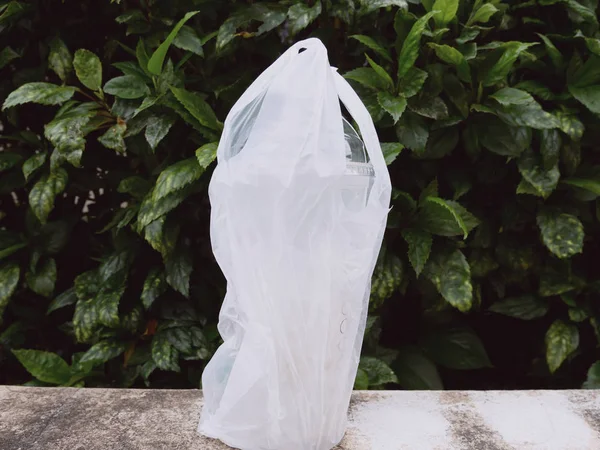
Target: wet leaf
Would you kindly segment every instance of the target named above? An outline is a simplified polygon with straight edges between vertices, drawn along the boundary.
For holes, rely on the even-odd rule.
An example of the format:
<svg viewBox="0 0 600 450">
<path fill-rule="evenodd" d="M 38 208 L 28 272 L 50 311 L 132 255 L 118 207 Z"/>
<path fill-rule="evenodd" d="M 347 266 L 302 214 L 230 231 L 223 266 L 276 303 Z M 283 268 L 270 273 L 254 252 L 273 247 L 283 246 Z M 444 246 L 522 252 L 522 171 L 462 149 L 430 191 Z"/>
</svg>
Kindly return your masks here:
<svg viewBox="0 0 600 450">
<path fill-rule="evenodd" d="M 554 373 L 573 352 L 579 347 L 579 333 L 576 326 L 565 322 L 561 320 L 557 320 L 552 323 L 545 336 L 546 350 L 546 360 L 551 373 Z"/>
</svg>

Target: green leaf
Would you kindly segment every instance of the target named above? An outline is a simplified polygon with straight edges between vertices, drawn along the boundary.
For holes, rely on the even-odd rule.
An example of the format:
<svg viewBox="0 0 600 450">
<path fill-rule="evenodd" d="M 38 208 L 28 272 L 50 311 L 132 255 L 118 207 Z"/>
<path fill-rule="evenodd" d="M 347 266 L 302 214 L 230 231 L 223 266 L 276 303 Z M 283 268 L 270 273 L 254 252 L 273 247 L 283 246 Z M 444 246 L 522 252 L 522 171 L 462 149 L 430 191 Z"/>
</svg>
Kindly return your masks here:
<svg viewBox="0 0 600 450">
<path fill-rule="evenodd" d="M 438 58 L 447 63 L 456 66 L 458 75 L 461 80 L 470 83 L 471 79 L 470 68 L 463 54 L 456 49 L 448 45 L 441 45 L 430 42 L 429 46 L 434 49 Z"/>
<path fill-rule="evenodd" d="M 459 137 L 458 128 L 454 126 L 448 126 L 433 130 L 430 135 L 424 152 L 416 154 L 415 157 L 421 159 L 438 159 L 450 154 L 456 147 L 459 141 Z"/>
<path fill-rule="evenodd" d="M 126 313 L 120 316 L 120 320 L 119 327 L 123 329 L 127 330 L 133 333 L 138 333 L 140 330 L 140 326 L 142 323 L 143 318 L 142 315 L 143 313 L 142 308 L 136 305 L 136 306 Z"/>
<path fill-rule="evenodd" d="M 422 190 L 419 196 L 419 202 L 420 204 L 425 201 L 426 198 L 431 197 L 436 197 L 438 196 L 439 188 L 439 184 L 437 178 L 435 178 Z"/>
<path fill-rule="evenodd" d="M 74 287 L 72 287 L 62 293 L 52 300 L 47 310 L 47 315 L 56 310 L 76 303 L 78 299 Z"/>
<path fill-rule="evenodd" d="M 454 40 L 460 45 L 463 45 L 475 39 L 479 35 L 481 31 L 478 27 L 474 27 L 470 28 L 465 26 L 462 30 L 459 37 Z"/>
<path fill-rule="evenodd" d="M 581 221 L 573 215 L 561 213 L 551 210 L 543 210 L 537 216 L 537 223 L 541 232 L 543 242 L 549 250 L 559 258 L 567 258 L 583 251 L 584 230 Z"/>
<path fill-rule="evenodd" d="M 568 135 L 573 141 L 579 141 L 582 137 L 585 130 L 585 127 L 579 118 L 577 113 L 566 111 L 557 111 L 553 114 L 558 118 L 560 124 L 559 126 L 561 131 Z"/>
<path fill-rule="evenodd" d="M 149 94 L 150 90 L 144 81 L 137 76 L 129 75 L 123 75 L 109 80 L 104 86 L 104 92 L 117 97 L 125 99 L 135 99 L 143 97 Z"/>
<path fill-rule="evenodd" d="M 216 45 L 217 52 L 221 52 L 237 35 L 242 35 L 246 37 L 259 36 L 275 28 L 285 21 L 287 14 L 287 9 L 279 5 L 264 3 L 255 3 L 248 7 L 239 10 L 225 21 L 218 30 Z M 257 31 L 253 33 L 249 32 L 237 33 L 237 29 L 253 21 L 262 22 Z"/>
<path fill-rule="evenodd" d="M 162 271 L 155 267 L 148 274 L 144 282 L 141 298 L 144 308 L 149 309 L 157 298 L 165 292 L 167 288 L 165 277 Z"/>
<path fill-rule="evenodd" d="M 461 114 L 464 119 L 469 115 L 469 99 L 468 94 L 464 86 L 456 76 L 452 74 L 447 74 L 444 78 L 444 90 L 448 97 Z"/>
<path fill-rule="evenodd" d="M 429 136 L 429 127 L 423 118 L 412 112 L 406 112 L 396 125 L 396 131 L 399 141 L 404 147 L 412 150 L 415 152 L 424 152 Z"/>
<path fill-rule="evenodd" d="M 166 216 L 162 216 L 162 217 L 152 222 L 144 228 L 145 238 L 155 250 L 159 251 L 165 258 L 172 251 L 176 243 L 179 232 L 179 226 L 170 221 L 165 228 Z"/>
<path fill-rule="evenodd" d="M 400 349 L 396 359 L 391 366 L 398 378 L 398 382 L 402 388 L 410 390 L 443 390 L 443 386 L 442 381 L 435 364 L 428 358 L 417 347 L 406 347 Z"/>
<path fill-rule="evenodd" d="M 560 173 L 557 165 L 548 171 L 544 169 L 540 161 L 541 155 L 534 154 L 533 152 L 528 150 L 522 154 L 518 161 L 518 168 L 525 181 L 534 188 L 537 195 L 546 198 L 553 192 L 557 185 L 560 177 Z"/>
<path fill-rule="evenodd" d="M 76 74 L 81 83 L 90 90 L 95 91 L 99 90 L 102 84 L 102 65 L 100 59 L 91 51 L 84 49 L 80 49 L 76 51 L 73 63 L 75 68 Z"/>
<path fill-rule="evenodd" d="M 19 250 L 28 246 L 28 242 L 17 242 L 13 244 L 0 250 L 0 260 L 4 259 L 11 255 Z"/>
<path fill-rule="evenodd" d="M 115 251 L 104 259 L 98 269 L 98 277 L 101 289 L 111 289 L 116 287 L 120 288 L 128 269 L 132 261 L 133 254 L 130 249 L 126 248 Z M 111 284 L 107 285 L 107 281 L 117 281 Z"/>
<path fill-rule="evenodd" d="M 54 146 L 60 155 L 76 166 L 79 166 L 79 161 L 85 148 L 86 142 L 85 135 L 88 131 L 88 125 L 93 117 L 97 115 L 97 104 L 91 102 L 75 105 L 65 105 L 56 115 L 52 121 L 45 125 L 44 130 L 44 135 Z M 53 162 L 51 156 L 51 167 L 53 167 Z"/>
<path fill-rule="evenodd" d="M 158 144 L 164 139 L 175 122 L 175 117 L 168 115 L 162 114 L 158 116 L 154 116 L 149 120 L 145 130 L 145 136 L 148 143 L 153 151 L 157 148 Z"/>
<path fill-rule="evenodd" d="M 560 156 L 560 152 L 562 145 L 562 141 L 559 130 L 554 129 L 549 130 L 542 130 L 540 137 L 540 149 L 542 157 L 543 169 L 550 170 L 558 164 Z"/>
<path fill-rule="evenodd" d="M 363 371 L 367 374 L 369 382 L 369 387 L 375 387 L 382 386 L 389 383 L 397 383 L 398 379 L 393 370 L 382 360 L 374 357 L 364 356 L 360 358 L 359 369 Z"/>
<path fill-rule="evenodd" d="M 4 22 L 6 22 L 10 19 L 18 18 L 23 12 L 27 11 L 28 8 L 26 4 L 16 1 L 11 1 L 7 3 L 5 2 L 0 9 L 1 14 L 0 17 L 0 24 L 5 28 Z"/>
<path fill-rule="evenodd" d="M 569 274 L 552 269 L 544 268 L 540 276 L 539 295 L 543 297 L 549 297 L 566 293 L 578 288 L 580 288 L 582 283 L 574 277 Z"/>
<path fill-rule="evenodd" d="M 87 300 L 95 296 L 100 289 L 101 285 L 97 270 L 91 270 L 82 273 L 75 278 L 74 283 L 75 292 L 79 300 Z"/>
<path fill-rule="evenodd" d="M 98 317 L 98 312 L 93 300 L 79 300 L 76 305 L 75 312 L 73 318 L 73 325 L 77 342 L 87 342 L 93 337 L 96 330 L 99 325 Z"/>
<path fill-rule="evenodd" d="M 171 345 L 164 332 L 161 332 L 154 336 L 151 344 L 152 358 L 157 367 L 162 370 L 179 372 L 180 370 L 178 362 L 179 358 L 179 353 L 177 349 Z"/>
<path fill-rule="evenodd" d="M 418 56 L 421 37 L 429 20 L 437 13 L 437 11 L 433 11 L 426 14 L 417 20 L 411 29 L 403 43 L 398 59 L 398 71 L 397 73 L 398 79 L 402 79 L 409 71 L 413 66 Z"/>
<path fill-rule="evenodd" d="M 600 361 L 597 361 L 588 369 L 586 381 L 583 384 L 582 389 L 600 389 Z"/>
<path fill-rule="evenodd" d="M 98 317 L 98 322 L 103 325 L 109 327 L 114 328 L 119 326 L 119 304 L 125 289 L 124 286 L 120 288 L 111 289 L 111 287 L 103 288 L 100 293 L 96 296 L 95 300 Z"/>
<path fill-rule="evenodd" d="M 175 208 L 184 200 L 189 196 L 195 185 L 192 184 L 184 188 L 171 193 L 157 201 L 154 201 L 152 195 L 147 195 L 141 204 L 138 216 L 138 229 L 141 230 L 150 223 Z"/>
<path fill-rule="evenodd" d="M 162 71 L 162 67 L 168 50 L 171 44 L 177 35 L 179 31 L 188 20 L 200 11 L 193 11 L 185 14 L 185 16 L 178 22 L 162 44 L 158 47 L 152 55 L 148 63 L 147 67 L 150 72 L 155 75 L 159 75 Z"/>
<path fill-rule="evenodd" d="M 344 78 L 355 81 L 368 88 L 377 91 L 381 91 L 386 90 L 390 87 L 383 78 L 378 75 L 376 71 L 373 68 L 362 67 L 354 69 L 344 74 Z"/>
<path fill-rule="evenodd" d="M 460 250 L 435 253 L 430 257 L 424 271 L 425 276 L 430 279 L 437 289 L 447 302 L 458 309 L 462 312 L 466 312 L 470 310 L 473 302 L 473 290 L 471 282 L 471 277 L 470 268 L 466 259 Z"/>
<path fill-rule="evenodd" d="M 64 191 L 68 178 L 67 173 L 63 168 L 44 176 L 34 185 L 29 194 L 29 204 L 34 213 L 41 223 L 45 224 L 48 216 L 54 207 L 54 201 L 55 197 Z"/>
<path fill-rule="evenodd" d="M 530 320 L 542 317 L 546 314 L 549 308 L 548 303 L 533 295 L 524 295 L 524 296 L 508 298 L 495 303 L 489 308 L 490 311 L 512 317 L 524 320 Z"/>
<path fill-rule="evenodd" d="M 26 275 L 26 282 L 30 289 L 34 292 L 45 297 L 50 297 L 53 293 L 56 281 L 57 274 L 56 261 L 50 257 L 45 263 L 34 272 L 28 272 Z"/>
<path fill-rule="evenodd" d="M 489 96 L 504 106 L 517 105 L 526 105 L 532 102 L 532 98 L 531 95 L 524 91 L 518 89 L 512 88 L 504 88 Z"/>
<path fill-rule="evenodd" d="M 499 264 L 489 252 L 479 248 L 475 248 L 471 253 L 469 259 L 469 263 L 471 270 L 472 277 L 481 277 L 479 278 L 487 277 L 488 275 L 499 267 Z M 476 240 L 479 236 L 478 237 L 477 233 L 475 238 Z"/>
<path fill-rule="evenodd" d="M 118 356 L 124 352 L 126 348 L 126 343 L 113 340 L 104 340 L 106 341 L 101 341 L 95 344 L 88 350 L 85 353 L 81 358 L 79 362 L 81 364 L 86 363 L 90 363 L 94 365 L 100 365 Z"/>
<path fill-rule="evenodd" d="M 120 182 L 118 186 L 117 191 L 121 193 L 127 193 L 138 199 L 142 198 L 146 195 L 150 188 L 150 182 L 146 179 L 139 176 L 132 176 L 124 179 Z"/>
<path fill-rule="evenodd" d="M 145 74 L 149 77 L 153 76 L 148 70 L 148 63 L 150 58 L 145 47 L 144 41 L 140 38 L 137 43 L 135 52 L 137 61 L 139 66 Z"/>
<path fill-rule="evenodd" d="M 586 63 L 575 72 L 568 80 L 568 88 L 570 93 L 581 103 L 594 113 L 600 114 L 600 57 L 593 55 L 588 59 Z"/>
<path fill-rule="evenodd" d="M 549 57 L 554 65 L 557 69 L 561 69 L 565 67 L 565 62 L 563 56 L 560 52 L 554 45 L 550 39 L 543 34 L 537 33 L 544 43 Z"/>
<path fill-rule="evenodd" d="M 143 80 L 150 81 L 150 79 L 144 71 L 137 62 L 131 61 L 121 62 L 113 63 L 112 65 L 121 71 L 125 75 L 129 75 L 138 77 Z"/>
<path fill-rule="evenodd" d="M 190 276 L 193 268 L 191 251 L 189 247 L 180 243 L 175 250 L 166 258 L 165 263 L 166 279 L 169 285 L 186 297 L 189 297 L 189 286 Z"/>
<path fill-rule="evenodd" d="M 459 4 L 459 0 L 436 0 L 431 9 L 433 11 L 439 11 L 440 13 L 434 16 L 434 20 L 438 28 L 444 27 L 453 20 L 455 16 L 456 16 Z"/>
<path fill-rule="evenodd" d="M 165 330 L 163 332 L 170 344 L 174 347 L 180 352 L 186 354 L 190 354 L 193 350 L 192 337 L 190 329 L 182 327 L 173 327 Z"/>
<path fill-rule="evenodd" d="M 69 366 L 61 357 L 54 353 L 36 350 L 12 350 L 12 352 L 19 361 L 32 376 L 43 382 L 59 385 L 67 384 L 71 376 L 71 370 Z"/>
<path fill-rule="evenodd" d="M 577 308 L 569 308 L 568 315 L 569 313 L 569 319 L 575 322 L 582 322 L 590 317 L 585 309 Z"/>
<path fill-rule="evenodd" d="M 218 142 L 212 142 L 204 145 L 197 149 L 195 153 L 198 163 L 203 170 L 207 169 L 210 164 L 216 159 L 218 146 Z"/>
<path fill-rule="evenodd" d="M 427 355 L 431 357 L 433 361 L 447 368 L 459 370 L 471 370 L 491 367 L 492 366 L 483 345 L 478 336 L 468 329 L 464 328 L 452 328 L 442 331 L 438 331 L 428 335 L 422 340 L 421 345 Z"/>
<path fill-rule="evenodd" d="M 409 260 L 418 278 L 423 270 L 429 258 L 432 245 L 432 236 L 428 232 L 418 229 L 407 229 L 402 232 L 402 235 L 408 245 L 408 254 Z"/>
<path fill-rule="evenodd" d="M 576 351 L 579 345 L 579 332 L 575 325 L 566 323 L 561 320 L 557 320 L 552 323 L 545 336 L 546 350 L 546 360 L 551 373 L 554 373 L 572 353 Z"/>
<path fill-rule="evenodd" d="M 428 73 L 422 70 L 415 67 L 411 67 L 408 72 L 399 82 L 399 94 L 407 98 L 413 97 L 415 95 L 420 92 L 425 82 L 429 75 Z"/>
<path fill-rule="evenodd" d="M 570 176 L 574 175 L 577 169 L 581 163 L 582 156 L 581 147 L 581 143 L 573 141 L 568 139 L 564 141 L 561 150 L 561 161 L 566 175 Z"/>
<path fill-rule="evenodd" d="M 73 69 L 73 57 L 63 41 L 60 38 L 56 37 L 50 41 L 49 46 L 50 49 L 48 59 L 49 68 L 55 72 L 64 83 L 66 81 L 69 74 Z"/>
<path fill-rule="evenodd" d="M 502 43 L 497 49 L 502 52 L 500 57 L 493 64 L 488 70 L 483 70 L 482 86 L 492 86 L 503 81 L 509 73 L 520 54 L 535 44 L 536 43 L 526 43 L 514 41 Z"/>
<path fill-rule="evenodd" d="M 358 368 L 355 380 L 353 389 L 356 390 L 367 390 L 369 387 L 369 381 L 367 373 L 363 370 L 359 368 Z"/>
<path fill-rule="evenodd" d="M 396 96 L 388 92 L 382 91 L 377 94 L 378 101 L 381 107 L 392 116 L 395 125 L 396 124 L 404 112 L 407 105 L 407 99 L 401 96 Z"/>
<path fill-rule="evenodd" d="M 426 230 L 433 234 L 445 236 L 451 236 L 462 235 L 465 240 L 469 232 L 478 225 L 479 221 L 459 203 L 450 200 L 446 200 L 436 197 L 427 197 L 421 202 L 419 214 L 419 224 Z"/>
<path fill-rule="evenodd" d="M 515 88 L 504 88 L 489 97 L 499 102 L 499 106 L 495 108 L 497 114 L 507 124 L 513 126 L 528 126 L 535 129 L 545 129 L 558 128 L 560 124 L 557 118 L 553 115 L 543 110 L 542 108 L 529 93 Z"/>
<path fill-rule="evenodd" d="M 466 24 L 467 27 L 477 23 L 487 23 L 494 14 L 499 11 L 493 3 L 486 3 L 478 8 L 474 8 Z"/>
<path fill-rule="evenodd" d="M 597 31 L 599 26 L 597 16 L 595 10 L 598 7 L 594 0 L 591 2 L 583 0 L 563 0 L 569 11 L 569 17 L 573 22 L 581 24 L 586 23 L 592 26 Z M 588 3 L 589 7 L 583 4 L 581 3 Z"/>
<path fill-rule="evenodd" d="M 393 143 L 381 143 L 381 149 L 387 166 L 393 163 L 404 147 L 399 143 L 395 142 Z"/>
<path fill-rule="evenodd" d="M 372 38 L 368 36 L 362 35 L 353 35 L 349 37 L 358 41 L 373 51 L 386 60 L 391 63 L 392 59 L 388 50 Z M 293 7 L 301 4 L 295 5 L 291 7 Z"/>
<path fill-rule="evenodd" d="M 21 57 L 21 55 L 13 50 L 10 46 L 6 47 L 0 51 L 0 69 L 4 68 L 7 65 L 12 61 Z"/>
<path fill-rule="evenodd" d="M 302 2 L 292 5 L 289 9 L 287 14 L 288 18 L 289 33 L 291 37 L 295 36 L 300 31 L 304 29 L 314 21 L 321 14 L 322 10 L 321 0 L 317 0 L 317 2 L 311 7 Z"/>
<path fill-rule="evenodd" d="M 163 170 L 159 176 L 152 194 L 152 198 L 155 202 L 177 190 L 181 189 L 200 178 L 203 172 L 196 158 L 188 158 L 172 165 Z"/>
<path fill-rule="evenodd" d="M 443 100 L 439 97 L 432 97 L 428 95 L 417 96 L 412 98 L 409 107 L 413 112 L 425 117 L 436 120 L 445 120 L 449 115 L 447 107 Z"/>
<path fill-rule="evenodd" d="M 75 91 L 75 87 L 65 86 L 58 86 L 50 83 L 40 82 L 31 82 L 23 85 L 14 91 L 10 93 L 4 102 L 2 110 L 18 105 L 31 102 L 44 105 L 56 105 L 64 103 L 74 95 Z"/>
<path fill-rule="evenodd" d="M 527 80 L 516 84 L 514 87 L 528 92 L 533 95 L 543 100 L 551 100 L 559 98 L 552 90 L 545 85 L 539 82 L 531 80 Z M 568 93 L 566 95 L 570 96 Z"/>
<path fill-rule="evenodd" d="M 524 127 L 516 127 L 510 126 L 495 118 L 489 117 L 486 121 L 477 127 L 477 132 L 482 145 L 490 151 L 503 156 L 519 156 L 530 146 L 532 137 L 531 130 Z"/>
<path fill-rule="evenodd" d="M 391 77 L 384 68 L 379 65 L 374 61 L 366 54 L 365 55 L 367 61 L 372 68 L 381 79 L 386 87 L 386 88 L 390 90 L 394 88 L 394 83 Z"/>
<path fill-rule="evenodd" d="M 404 271 L 402 262 L 398 256 L 382 249 L 373 273 L 371 287 L 370 302 L 373 308 L 380 306 L 386 299 L 390 297 L 401 284 L 403 279 Z"/>
<path fill-rule="evenodd" d="M 120 153 L 125 153 L 126 145 L 124 140 L 124 136 L 127 128 L 125 123 L 119 122 L 108 129 L 103 135 L 98 138 L 98 142 L 100 142 L 103 146 L 107 148 L 112 149 Z"/>
<path fill-rule="evenodd" d="M 204 126 L 213 130 L 222 130 L 222 125 L 218 120 L 214 112 L 207 102 L 201 98 L 198 94 L 188 91 L 182 88 L 177 88 L 172 86 L 171 90 L 177 99 L 186 110 Z"/>
<path fill-rule="evenodd" d="M 43 152 L 34 154 L 34 155 L 24 162 L 22 168 L 23 174 L 26 180 L 28 180 L 30 176 L 42 166 L 46 160 L 47 154 Z"/>
<path fill-rule="evenodd" d="M 183 50 L 188 51 L 200 56 L 204 55 L 202 40 L 197 34 L 195 30 L 186 25 L 182 27 L 172 43 L 174 46 Z"/>
<path fill-rule="evenodd" d="M 562 183 L 584 189 L 600 197 L 600 177 L 594 176 L 589 178 L 582 176 L 580 177 L 571 177 L 562 181 Z"/>
<path fill-rule="evenodd" d="M 9 262 L 0 266 L 0 324 L 2 321 L 2 317 L 5 309 L 9 301 L 16 289 L 20 278 L 20 268 L 15 262 Z"/>
<path fill-rule="evenodd" d="M 359 15 L 364 15 L 374 11 L 378 9 L 393 6 L 398 6 L 401 8 L 407 8 L 407 0 L 358 0 L 358 2 L 361 6 L 359 13 Z"/>
<path fill-rule="evenodd" d="M 16 165 L 22 160 L 22 156 L 17 153 L 11 153 L 3 151 L 0 155 L 0 172 L 6 171 L 10 169 Z"/>
</svg>

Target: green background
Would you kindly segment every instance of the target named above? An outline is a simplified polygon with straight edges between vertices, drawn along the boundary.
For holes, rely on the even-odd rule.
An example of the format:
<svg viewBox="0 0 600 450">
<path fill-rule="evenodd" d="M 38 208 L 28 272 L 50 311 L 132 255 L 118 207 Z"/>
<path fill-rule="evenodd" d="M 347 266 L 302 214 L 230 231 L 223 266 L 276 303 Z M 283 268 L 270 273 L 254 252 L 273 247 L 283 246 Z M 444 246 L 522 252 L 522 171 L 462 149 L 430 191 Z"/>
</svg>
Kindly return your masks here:
<svg viewBox="0 0 600 450">
<path fill-rule="evenodd" d="M 221 341 L 215 327 L 226 284 L 210 250 L 207 185 L 214 166 L 215 151 L 227 112 L 252 81 L 296 40 L 318 36 L 328 48 L 330 60 L 357 90 L 376 124 L 393 183 L 393 208 L 373 279 L 367 334 L 355 387 L 363 389 L 443 389 L 588 388 L 600 387 L 600 268 L 598 264 L 600 207 L 600 41 L 597 0 L 502 1 L 498 0 L 284 0 L 277 2 L 220 0 L 37 0 L 0 2 L 0 99 L 3 103 L 0 158 L 0 383 L 79 386 L 199 387 L 203 368 Z"/>
</svg>

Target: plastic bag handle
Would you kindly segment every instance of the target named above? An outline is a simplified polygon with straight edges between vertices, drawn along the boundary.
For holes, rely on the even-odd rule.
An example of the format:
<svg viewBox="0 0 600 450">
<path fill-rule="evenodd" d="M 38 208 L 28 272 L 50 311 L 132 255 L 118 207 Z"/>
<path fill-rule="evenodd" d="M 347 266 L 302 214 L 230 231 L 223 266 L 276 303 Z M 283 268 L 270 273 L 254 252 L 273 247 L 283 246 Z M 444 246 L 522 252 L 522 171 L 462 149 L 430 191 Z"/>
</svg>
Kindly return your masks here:
<svg viewBox="0 0 600 450">
<path fill-rule="evenodd" d="M 391 184 L 389 174 L 374 125 L 370 115 L 368 111 L 356 93 L 347 81 L 338 73 L 336 68 L 332 68 L 336 90 L 341 101 L 357 124 L 366 148 L 370 161 L 373 166 L 375 173 L 375 179 L 373 192 L 381 192 L 381 188 Z M 381 201 L 389 204 L 389 199 L 378 199 Z M 372 198 L 377 201 L 376 196 L 371 195 L 369 201 L 370 203 Z"/>
<path fill-rule="evenodd" d="M 283 72 L 285 68 L 291 61 L 305 50 L 310 50 L 314 58 L 323 58 L 327 61 L 327 50 L 321 41 L 316 38 L 311 38 L 297 42 L 289 48 L 270 66 L 262 72 L 240 97 L 232 107 L 225 121 L 226 132 L 230 124 L 238 120 L 239 116 L 245 108 L 266 92 L 266 89 L 272 81 L 275 78 Z M 225 160 L 225 149 L 229 144 L 226 133 L 224 133 L 217 151 L 217 157 L 219 162 Z"/>
</svg>

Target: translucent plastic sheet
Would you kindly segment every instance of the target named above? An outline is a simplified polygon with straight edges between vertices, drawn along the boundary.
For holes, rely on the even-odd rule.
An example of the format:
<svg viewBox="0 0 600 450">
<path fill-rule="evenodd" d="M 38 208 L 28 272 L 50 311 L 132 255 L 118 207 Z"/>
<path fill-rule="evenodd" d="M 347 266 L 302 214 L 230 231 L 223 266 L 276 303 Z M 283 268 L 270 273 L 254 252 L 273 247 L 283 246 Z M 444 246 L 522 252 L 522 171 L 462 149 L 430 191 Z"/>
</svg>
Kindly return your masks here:
<svg viewBox="0 0 600 450">
<path fill-rule="evenodd" d="M 202 377 L 205 403 L 198 431 L 232 446 L 246 450 L 326 450 L 340 442 L 346 428 L 347 410 L 359 359 L 368 307 L 370 281 L 383 236 L 391 192 L 389 176 L 371 118 L 353 89 L 329 64 L 326 49 L 318 39 L 310 39 L 293 45 L 249 87 L 229 113 L 218 149 L 218 162 L 209 187 L 211 206 L 211 237 L 214 254 L 227 279 L 227 293 L 220 313 L 219 331 L 224 341 L 207 366 Z M 358 126 L 372 166 L 371 173 L 349 175 L 340 99 Z"/>
</svg>

